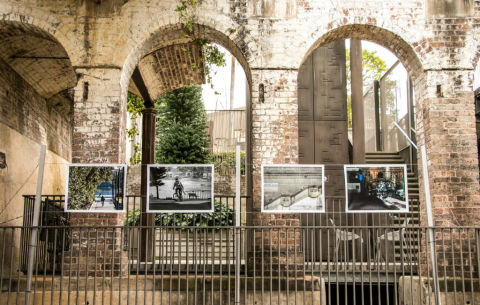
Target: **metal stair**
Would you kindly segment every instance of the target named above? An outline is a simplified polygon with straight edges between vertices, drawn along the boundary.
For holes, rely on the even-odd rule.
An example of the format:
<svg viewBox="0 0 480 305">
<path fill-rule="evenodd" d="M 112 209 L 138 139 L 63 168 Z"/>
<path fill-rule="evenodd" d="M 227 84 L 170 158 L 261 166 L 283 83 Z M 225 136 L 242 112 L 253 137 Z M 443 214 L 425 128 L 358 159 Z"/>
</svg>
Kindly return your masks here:
<svg viewBox="0 0 480 305">
<path fill-rule="evenodd" d="M 393 220 L 392 227 L 401 227 L 407 218 L 409 218 L 408 227 L 415 227 L 420 226 L 420 213 L 419 190 L 419 186 L 418 177 L 411 165 L 407 165 L 407 180 L 409 204 L 409 213 L 399 213 L 392 217 Z M 405 235 L 405 242 L 410 245 L 408 253 L 401 253 L 403 248 L 399 242 L 395 243 L 394 248 L 395 257 L 397 260 L 406 259 L 410 259 L 417 254 L 420 239 L 418 230 L 411 230 L 407 229 Z M 396 152 L 373 152 L 365 154 L 365 164 L 406 164 L 405 160 Z"/>
</svg>

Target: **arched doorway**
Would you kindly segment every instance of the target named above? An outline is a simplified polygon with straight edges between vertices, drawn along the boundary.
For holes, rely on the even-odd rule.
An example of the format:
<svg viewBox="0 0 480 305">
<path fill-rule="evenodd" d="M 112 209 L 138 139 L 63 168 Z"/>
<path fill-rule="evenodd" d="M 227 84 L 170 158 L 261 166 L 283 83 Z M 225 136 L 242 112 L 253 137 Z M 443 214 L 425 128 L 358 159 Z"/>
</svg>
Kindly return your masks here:
<svg viewBox="0 0 480 305">
<path fill-rule="evenodd" d="M 198 45 L 198 40 L 206 40 L 212 43 L 217 43 L 228 52 L 226 60 L 235 59 L 233 66 L 238 62 L 245 73 L 246 79 L 244 91 L 246 91 L 244 109 L 241 111 L 245 117 L 235 124 L 244 124 L 243 135 L 235 135 L 235 128 L 228 124 L 222 126 L 222 119 L 231 120 L 237 116 L 230 96 L 230 105 L 228 111 L 233 111 L 226 116 L 222 109 L 215 108 L 206 109 L 209 117 L 209 131 L 216 127 L 224 130 L 229 129 L 229 134 L 227 138 L 242 141 L 245 148 L 246 156 L 245 164 L 252 164 L 247 160 L 251 159 L 249 138 L 250 94 L 250 83 L 251 79 L 249 70 L 245 57 L 237 46 L 224 34 L 202 25 L 194 25 L 193 38 L 186 38 L 181 28 L 166 27 L 153 32 L 150 38 L 139 47 L 136 54 L 129 57 L 137 60 L 126 65 L 122 74 L 122 79 L 127 77 L 127 70 L 132 74 L 128 86 L 122 88 L 144 98 L 146 108 L 143 112 L 142 157 L 142 185 L 140 193 L 143 197 L 147 192 L 147 175 L 146 164 L 157 163 L 154 156 L 155 112 L 155 101 L 168 92 L 173 92 L 177 89 L 188 86 L 204 83 L 206 76 L 203 69 L 202 54 L 202 44 Z M 140 212 L 142 220 L 140 223 L 151 225 L 155 223 L 153 214 L 146 214 L 147 209 L 146 204 L 143 200 Z M 220 145 L 216 145 L 215 131 L 211 135 L 213 144 L 211 150 L 216 151 Z M 148 232 L 143 232 L 143 244 L 150 244 Z M 248 186 L 250 171 L 246 168 L 246 185 L 245 190 L 251 190 Z M 231 198 L 223 203 L 233 208 L 233 194 L 229 194 Z M 223 145 L 231 150 L 235 147 L 230 145 Z M 243 209 L 247 209 L 248 202 L 244 203 Z M 230 175 L 234 175 L 234 168 L 231 168 Z M 133 72 L 130 67 L 135 67 Z M 213 83 L 214 87 L 218 84 Z M 135 209 L 138 207 L 129 207 Z"/>
<path fill-rule="evenodd" d="M 419 60 L 409 45 L 391 32 L 371 26 L 342 26 L 323 36 L 311 50 L 299 69 L 298 79 L 299 163 L 310 164 L 325 164 L 326 175 L 325 192 L 326 214 L 301 215 L 301 223 L 306 226 L 331 225 L 402 225 L 414 218 L 412 223 L 420 224 L 419 188 L 416 173 L 416 151 L 410 143 L 415 138 L 414 119 L 414 99 L 412 82 L 409 77 L 416 77 L 421 73 Z M 344 164 L 401 164 L 407 164 L 409 171 L 408 183 L 411 187 L 413 195 L 409 197 L 411 213 L 374 215 L 367 213 L 346 213 L 346 185 L 344 170 Z M 352 69 L 355 63 L 352 58 L 346 61 L 346 54 L 349 48 L 343 39 L 350 38 L 369 40 L 382 45 L 388 45 L 380 37 L 396 41 L 397 45 L 388 44 L 394 53 L 401 50 L 398 63 L 392 63 L 369 85 L 363 84 L 362 74 L 354 76 Z M 337 247 L 335 243 L 321 245 L 318 240 L 335 240 L 335 236 L 316 236 L 312 230 L 312 236 L 306 236 L 307 257 L 313 261 L 326 258 L 328 253 L 333 253 Z M 359 83 L 360 90 L 355 107 L 355 101 L 350 105 L 354 82 Z M 354 160 L 355 143 L 362 145 L 362 158 Z M 362 120 L 352 128 L 349 117 L 360 116 Z M 399 69 L 405 72 L 400 82 L 391 79 L 393 74 L 400 74 Z M 362 66 L 362 58 L 366 55 L 360 51 L 357 65 Z M 352 78 L 346 69 L 347 63 L 352 71 Z M 380 31 L 383 35 L 373 35 L 373 31 Z M 360 128 L 360 137 L 353 138 Z M 395 95 L 400 92 L 404 99 Z M 404 53 L 405 49 L 410 49 L 409 54 Z M 401 64 L 401 60 L 405 60 L 405 67 Z"/>
</svg>

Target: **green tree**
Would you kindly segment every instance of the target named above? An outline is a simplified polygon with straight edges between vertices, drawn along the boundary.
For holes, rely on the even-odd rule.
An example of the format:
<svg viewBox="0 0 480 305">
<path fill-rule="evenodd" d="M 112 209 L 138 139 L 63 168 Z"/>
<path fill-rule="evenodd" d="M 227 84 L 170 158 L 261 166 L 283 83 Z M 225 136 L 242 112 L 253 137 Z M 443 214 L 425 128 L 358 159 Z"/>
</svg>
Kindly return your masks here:
<svg viewBox="0 0 480 305">
<path fill-rule="evenodd" d="M 364 94 L 369 87 L 373 85 L 374 80 L 379 80 L 383 74 L 387 71 L 387 66 L 384 60 L 378 56 L 376 51 L 370 51 L 366 49 L 362 49 L 362 72 L 363 88 Z M 350 53 L 349 49 L 346 49 L 346 60 L 347 82 L 347 107 L 348 123 L 348 127 L 352 127 L 352 120 L 351 97 L 351 85 L 350 62 Z"/>
<path fill-rule="evenodd" d="M 98 186 L 103 182 L 111 182 L 112 178 L 112 167 L 80 166 L 73 166 L 69 168 L 68 195 L 68 208 L 71 210 L 88 210 L 94 201 Z"/>
<path fill-rule="evenodd" d="M 198 164 L 207 163 L 210 159 L 210 155 L 208 150 L 209 144 L 209 137 L 207 131 L 206 118 L 207 118 L 202 99 L 202 90 L 200 85 L 186 87 L 180 88 L 166 94 L 156 101 L 156 106 L 159 118 L 157 125 L 156 162 L 167 164 Z"/>
</svg>

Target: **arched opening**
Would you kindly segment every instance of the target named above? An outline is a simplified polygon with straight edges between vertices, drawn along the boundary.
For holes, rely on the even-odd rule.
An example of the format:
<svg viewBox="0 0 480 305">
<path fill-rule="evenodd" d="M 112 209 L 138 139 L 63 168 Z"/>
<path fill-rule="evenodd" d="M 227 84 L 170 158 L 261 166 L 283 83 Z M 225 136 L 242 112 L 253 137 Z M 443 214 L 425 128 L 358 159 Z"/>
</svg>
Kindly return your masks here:
<svg viewBox="0 0 480 305">
<path fill-rule="evenodd" d="M 251 159 L 249 138 L 250 92 L 250 74 L 245 57 L 237 46 L 225 35 L 208 27 L 195 25 L 192 38 L 185 38 L 180 27 L 174 26 L 158 30 L 133 53 L 128 57 L 135 60 L 125 65 L 122 77 L 123 90 L 128 91 L 143 98 L 146 108 L 143 112 L 142 125 L 143 133 L 137 137 L 142 139 L 142 166 L 135 171 L 141 180 L 129 177 L 129 183 L 137 180 L 137 195 L 151 195 L 149 191 L 146 164 L 161 163 L 215 163 L 214 186 L 215 211 L 222 209 L 223 213 L 213 213 L 213 223 L 233 224 L 234 215 L 235 177 L 235 148 L 238 144 L 244 152 L 245 160 L 243 164 L 252 164 L 246 160 Z M 204 147 L 209 153 L 209 162 L 166 161 L 154 153 L 154 147 L 161 148 L 161 138 L 155 137 L 155 121 L 162 120 L 162 116 L 155 119 L 154 108 L 162 115 L 163 107 L 157 103 L 165 103 L 165 97 L 175 95 L 181 90 L 204 83 L 207 77 L 212 77 L 210 84 L 205 84 L 202 89 L 206 122 L 210 143 L 209 147 Z M 214 43 L 224 55 L 227 67 L 211 67 L 211 76 L 206 75 L 203 69 L 202 54 L 205 50 L 196 42 L 199 39 Z M 127 204 L 127 213 L 136 209 L 141 211 L 138 223 L 147 224 L 168 225 L 170 220 L 154 218 L 152 214 L 146 214 L 147 208 L 146 202 L 137 201 L 135 206 Z M 160 199 L 162 193 L 155 190 L 149 202 L 155 202 L 155 211 L 162 213 L 160 203 L 168 201 L 171 206 L 177 204 L 175 195 L 166 195 Z M 242 209 L 247 209 L 249 173 L 247 168 L 243 174 Z M 188 217 L 184 215 L 174 215 L 171 219 L 187 219 L 198 223 L 187 223 L 191 225 L 206 224 L 203 220 L 211 216 Z M 184 189 L 189 199 L 194 200 L 200 196 L 194 192 Z M 141 242 L 148 244 L 149 237 L 146 231 Z M 185 204 L 188 199 L 183 199 L 181 204 Z M 158 121 L 156 131 L 163 131 L 158 127 Z M 128 82 L 124 81 L 132 74 Z"/>
<path fill-rule="evenodd" d="M 351 25 L 332 30 L 319 39 L 309 51 L 300 68 L 298 77 L 299 163 L 308 164 L 325 164 L 325 214 L 301 215 L 301 225 L 378 225 L 401 226 L 407 223 L 420 224 L 420 210 L 416 164 L 415 95 L 413 85 L 422 71 L 420 62 L 412 48 L 398 36 L 386 30 L 366 25 Z M 308 259 L 314 261 L 327 257 L 328 251 L 338 251 L 336 244 L 321 244 L 315 241 L 328 240 L 328 236 L 309 236 L 306 240 Z M 366 187 L 357 187 L 364 181 L 356 181 L 358 175 L 350 179 L 350 169 L 343 166 L 356 163 L 351 170 L 364 173 Z M 400 164 L 406 164 L 407 173 L 392 174 Z M 388 178 L 376 176 L 378 170 L 386 170 Z M 384 186 L 391 183 L 391 191 Z M 410 196 L 405 195 L 408 188 Z M 410 211 L 404 213 L 408 206 Z M 336 236 L 330 236 L 334 241 Z"/>
<path fill-rule="evenodd" d="M 33 215 L 33 200 L 24 200 L 23 195 L 35 194 L 37 172 L 41 145 L 46 145 L 47 150 L 43 183 L 43 194 L 62 195 L 65 189 L 65 172 L 66 164 L 71 161 L 72 141 L 72 120 L 73 88 L 76 84 L 76 78 L 70 58 L 62 44 L 53 36 L 46 31 L 34 25 L 15 21 L 2 21 L 0 27 L 0 223 L 13 226 L 17 225 L 32 226 L 32 218 L 27 215 Z M 13 269 L 26 271 L 26 252 L 19 252 L 20 247 L 26 247 L 29 241 L 26 235 L 15 234 L 7 238 L 7 245 L 11 243 L 13 251 L 2 258 L 13 262 Z M 53 203 L 59 211 L 63 210 L 61 201 Z M 55 217 L 54 212 L 44 216 L 50 221 Z M 14 258 L 9 258 L 10 253 Z"/>
</svg>

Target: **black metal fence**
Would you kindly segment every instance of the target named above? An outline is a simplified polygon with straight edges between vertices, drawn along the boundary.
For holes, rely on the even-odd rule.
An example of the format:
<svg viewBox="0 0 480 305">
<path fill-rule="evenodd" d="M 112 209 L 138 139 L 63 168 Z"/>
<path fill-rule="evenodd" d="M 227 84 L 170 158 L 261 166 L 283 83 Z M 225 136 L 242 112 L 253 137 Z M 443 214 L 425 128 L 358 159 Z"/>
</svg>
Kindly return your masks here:
<svg viewBox="0 0 480 305">
<path fill-rule="evenodd" d="M 406 228 L 385 226 L 337 226 L 276 226 L 262 227 L 242 226 L 238 227 L 228 226 L 185 227 L 103 226 L 94 227 L 46 226 L 39 227 L 37 256 L 33 268 L 32 290 L 30 294 L 30 304 L 238 304 L 383 304 L 474 304 L 480 301 L 479 261 L 480 229 L 471 227 L 432 228 L 435 241 L 428 240 L 429 228 L 415 226 Z M 0 304 L 23 304 L 27 294 L 26 287 L 27 277 L 18 268 L 22 261 L 17 254 L 17 246 L 13 241 L 17 235 L 29 235 L 35 228 L 25 227 L 0 227 Z M 141 236 L 144 231 L 154 237 L 144 244 L 132 236 Z M 323 247 L 307 247 L 309 238 L 312 244 L 316 241 Z M 396 246 L 400 251 L 391 251 Z"/>
<path fill-rule="evenodd" d="M 328 251 L 339 251 L 340 246 L 337 239 L 352 238 L 364 252 L 371 251 L 376 237 L 369 236 L 369 242 L 362 242 L 366 238 L 360 238 L 359 234 L 346 236 L 338 227 L 358 226 L 373 227 L 388 227 L 396 232 L 389 234 L 377 231 L 379 238 L 393 241 L 389 254 L 398 256 L 402 254 L 401 246 L 408 242 L 412 254 L 418 253 L 418 242 L 420 237 L 411 227 L 419 224 L 419 211 L 412 209 L 410 213 L 369 214 L 365 213 L 345 213 L 344 198 L 329 197 L 326 199 L 328 210 L 324 213 L 318 214 L 314 213 L 298 214 L 301 227 L 331 227 L 328 236 L 317 230 L 307 230 L 302 240 L 306 261 L 319 261 L 326 257 Z M 215 195 L 215 213 L 181 214 L 152 214 L 156 226 L 186 227 L 184 226 L 201 227 L 209 226 L 216 227 L 233 226 L 235 218 L 235 196 Z M 40 218 L 40 226 L 69 226 L 69 214 L 63 211 L 64 196 L 56 195 L 44 195 L 42 199 Z M 125 227 L 136 227 L 141 225 L 141 210 L 142 196 L 127 196 L 125 202 L 126 213 L 125 222 Z M 233 245 L 234 239 L 232 233 L 216 236 L 206 232 L 207 244 L 215 244 L 215 257 L 230 255 L 233 248 L 225 249 L 227 242 Z M 153 237 L 160 248 L 164 249 L 164 253 L 168 252 L 171 244 L 185 243 L 189 241 L 184 234 L 171 235 L 157 230 Z M 130 250 L 134 256 L 143 244 L 142 237 L 136 230 L 123 230 L 124 250 Z M 37 255 L 38 259 L 50 261 L 55 241 L 51 238 L 46 240 L 46 234 L 43 229 L 40 233 L 40 243 L 45 243 L 45 247 L 39 247 Z M 28 231 L 22 232 L 20 239 L 20 270 L 25 273 L 27 269 L 28 247 L 30 236 Z M 32 225 L 34 196 L 25 196 L 23 227 L 28 227 Z M 248 197 L 241 196 L 241 225 L 245 227 L 248 218 L 255 217 L 247 212 Z M 48 272 L 52 272 L 53 264 L 48 264 L 42 267 Z M 64 246 L 68 249 L 70 232 L 66 231 L 67 237 Z M 351 255 L 351 246 L 344 249 L 347 257 Z M 418 207 L 418 202 L 410 200 L 411 207 Z M 220 244 L 219 239 L 225 242 Z"/>
</svg>

